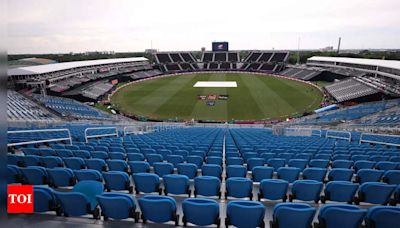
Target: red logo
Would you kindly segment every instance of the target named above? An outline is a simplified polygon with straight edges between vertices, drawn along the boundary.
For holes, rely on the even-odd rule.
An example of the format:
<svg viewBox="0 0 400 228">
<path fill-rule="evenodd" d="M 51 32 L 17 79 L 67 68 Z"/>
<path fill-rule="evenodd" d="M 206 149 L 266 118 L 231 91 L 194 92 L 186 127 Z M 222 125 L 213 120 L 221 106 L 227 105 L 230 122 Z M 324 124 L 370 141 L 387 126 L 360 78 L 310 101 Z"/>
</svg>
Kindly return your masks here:
<svg viewBox="0 0 400 228">
<path fill-rule="evenodd" d="M 33 186 L 31 185 L 8 185 L 8 213 L 33 213 L 33 204 L 34 200 L 33 193 Z"/>
</svg>

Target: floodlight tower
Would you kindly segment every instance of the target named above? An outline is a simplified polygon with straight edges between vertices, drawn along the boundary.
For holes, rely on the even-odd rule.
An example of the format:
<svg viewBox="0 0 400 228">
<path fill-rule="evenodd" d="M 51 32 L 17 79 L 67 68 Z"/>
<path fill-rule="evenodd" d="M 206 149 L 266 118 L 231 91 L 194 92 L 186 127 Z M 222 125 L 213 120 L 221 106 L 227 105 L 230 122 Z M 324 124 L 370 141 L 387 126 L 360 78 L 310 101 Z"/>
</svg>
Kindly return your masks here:
<svg viewBox="0 0 400 228">
<path fill-rule="evenodd" d="M 340 54 L 341 38 L 340 36 L 338 42 L 337 54 Z"/>
</svg>

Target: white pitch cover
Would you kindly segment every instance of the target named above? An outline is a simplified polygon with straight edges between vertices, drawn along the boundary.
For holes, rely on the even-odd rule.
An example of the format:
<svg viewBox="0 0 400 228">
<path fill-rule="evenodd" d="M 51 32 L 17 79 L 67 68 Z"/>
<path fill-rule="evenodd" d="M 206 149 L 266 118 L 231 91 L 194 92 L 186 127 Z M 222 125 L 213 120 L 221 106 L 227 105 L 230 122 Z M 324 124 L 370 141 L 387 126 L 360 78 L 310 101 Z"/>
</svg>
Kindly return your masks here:
<svg viewBox="0 0 400 228">
<path fill-rule="evenodd" d="M 222 88 L 233 87 L 237 87 L 237 85 L 236 81 L 199 81 L 195 83 L 193 87 L 213 87 L 218 88 L 218 87 Z"/>
</svg>

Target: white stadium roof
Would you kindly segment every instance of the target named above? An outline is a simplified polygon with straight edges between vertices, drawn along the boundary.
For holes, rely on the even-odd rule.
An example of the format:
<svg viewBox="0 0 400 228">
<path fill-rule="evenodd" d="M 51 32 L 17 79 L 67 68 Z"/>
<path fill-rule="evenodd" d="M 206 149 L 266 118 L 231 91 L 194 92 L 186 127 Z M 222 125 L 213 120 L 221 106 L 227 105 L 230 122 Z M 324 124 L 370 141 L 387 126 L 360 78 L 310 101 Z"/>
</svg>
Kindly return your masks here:
<svg viewBox="0 0 400 228">
<path fill-rule="evenodd" d="M 148 61 L 148 59 L 144 57 L 134 57 L 130 58 L 124 58 L 106 59 L 79 61 L 68 62 L 48 64 L 42 65 L 23 67 L 11 69 L 8 70 L 8 75 L 12 76 L 15 75 L 28 75 L 41 74 L 59 71 L 66 70 L 74 68 L 92 66 L 107 64 L 113 64 L 118 63 L 131 62 Z"/>
<path fill-rule="evenodd" d="M 310 58 L 308 58 L 308 60 L 319 61 L 324 61 L 337 62 L 355 64 L 367 65 L 385 67 L 389 68 L 398 69 L 400 70 L 400 61 L 392 60 L 371 59 L 358 58 L 338 57 L 330 57 L 314 56 Z"/>
</svg>

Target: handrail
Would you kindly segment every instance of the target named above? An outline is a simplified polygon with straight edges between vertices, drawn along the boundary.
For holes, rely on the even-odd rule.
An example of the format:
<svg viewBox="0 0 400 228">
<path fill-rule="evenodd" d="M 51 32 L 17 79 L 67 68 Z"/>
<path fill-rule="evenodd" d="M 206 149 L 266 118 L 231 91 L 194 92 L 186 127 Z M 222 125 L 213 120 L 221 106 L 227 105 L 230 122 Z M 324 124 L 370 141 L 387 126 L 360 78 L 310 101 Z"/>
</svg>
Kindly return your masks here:
<svg viewBox="0 0 400 228">
<path fill-rule="evenodd" d="M 285 134 L 286 132 L 286 130 L 296 130 L 300 131 L 301 130 L 305 131 L 310 132 L 309 136 L 317 136 L 322 137 L 322 131 L 320 129 L 310 128 L 284 128 Z M 315 134 L 314 131 L 318 131 L 319 133 L 320 134 Z"/>
<path fill-rule="evenodd" d="M 384 136 L 387 137 L 395 137 L 400 138 L 400 135 L 395 135 L 383 134 L 367 133 L 361 133 L 359 143 L 360 144 L 364 143 L 362 142 L 368 143 L 372 143 L 391 146 L 396 146 L 400 147 L 400 142 L 399 144 L 393 143 L 389 143 L 380 141 L 370 140 L 363 139 L 363 136 L 368 135 Z"/>
<path fill-rule="evenodd" d="M 131 129 L 133 128 L 137 130 L 138 130 L 139 126 L 135 125 L 133 126 L 127 126 L 123 128 L 123 135 L 125 136 L 130 134 L 134 134 L 136 133 L 132 131 L 132 132 L 127 131 L 127 129 Z"/>
<path fill-rule="evenodd" d="M 24 142 L 13 143 L 9 143 L 8 142 L 7 147 L 13 146 L 17 146 L 33 144 L 49 142 L 66 141 L 68 140 L 70 145 L 72 145 L 72 139 L 71 134 L 69 129 L 64 128 L 62 129 L 47 129 L 27 130 L 21 130 L 11 131 L 7 131 L 7 134 L 13 134 L 26 133 L 45 132 L 66 132 L 68 133 L 68 137 L 62 138 L 54 138 L 48 139 L 36 140 Z"/>
<path fill-rule="evenodd" d="M 326 134 L 325 137 L 328 138 L 342 139 L 351 142 L 352 137 L 351 132 L 346 131 L 342 131 L 328 130 L 327 132 L 326 130 Z M 348 137 L 344 137 L 340 136 L 329 135 L 329 133 L 341 133 L 348 134 Z"/>
<path fill-rule="evenodd" d="M 85 140 L 86 143 L 89 141 L 87 140 L 91 138 L 102 137 L 114 136 L 118 137 L 118 131 L 116 127 L 94 127 L 92 128 L 86 128 L 84 132 Z M 104 134 L 94 135 L 87 135 L 88 131 L 93 130 L 104 130 L 106 129 L 114 129 L 115 131 L 115 133 Z"/>
</svg>

